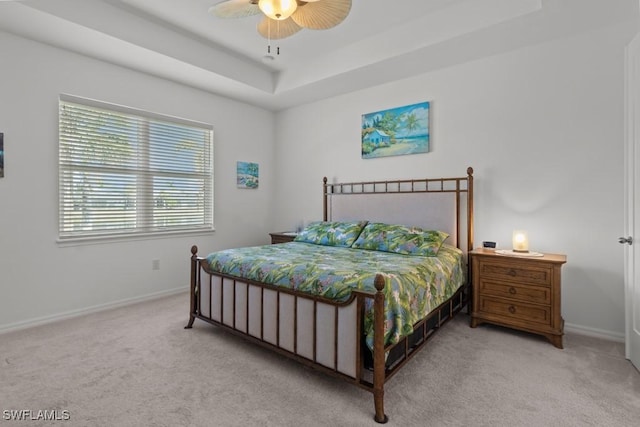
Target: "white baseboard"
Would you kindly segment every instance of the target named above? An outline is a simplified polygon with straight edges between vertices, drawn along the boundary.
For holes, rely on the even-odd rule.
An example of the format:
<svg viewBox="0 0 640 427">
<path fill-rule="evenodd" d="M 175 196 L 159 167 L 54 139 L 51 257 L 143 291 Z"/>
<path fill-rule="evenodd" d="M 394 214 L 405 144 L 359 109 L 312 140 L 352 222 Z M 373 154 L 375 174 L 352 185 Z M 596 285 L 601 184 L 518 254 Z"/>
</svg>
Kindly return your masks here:
<svg viewBox="0 0 640 427">
<path fill-rule="evenodd" d="M 62 320 L 76 317 L 125 306 L 141 302 L 148 301 L 189 291 L 189 287 L 181 287 L 157 292 L 145 295 L 121 300 L 66 312 L 27 320 L 4 325 L 0 325 L 0 334 L 6 333 L 42 325 Z"/>
<path fill-rule="evenodd" d="M 564 328 L 565 332 L 568 332 L 581 335 L 587 336 L 618 342 L 625 343 L 625 334 L 612 331 L 603 330 L 595 328 L 587 327 L 580 325 L 565 323 Z"/>
</svg>

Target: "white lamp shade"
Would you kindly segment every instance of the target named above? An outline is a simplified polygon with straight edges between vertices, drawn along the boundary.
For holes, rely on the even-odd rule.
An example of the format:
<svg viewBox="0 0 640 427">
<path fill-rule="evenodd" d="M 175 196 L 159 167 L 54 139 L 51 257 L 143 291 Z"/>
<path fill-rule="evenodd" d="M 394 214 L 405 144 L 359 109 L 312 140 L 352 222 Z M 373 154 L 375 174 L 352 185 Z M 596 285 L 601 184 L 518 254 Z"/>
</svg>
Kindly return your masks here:
<svg viewBox="0 0 640 427">
<path fill-rule="evenodd" d="M 513 233 L 512 243 L 514 252 L 529 252 L 529 241 L 527 232 L 523 230 L 514 230 Z"/>
<path fill-rule="evenodd" d="M 297 8 L 297 4 L 296 0 L 259 0 L 258 6 L 263 13 L 272 19 L 277 20 L 284 20 L 288 18 L 295 12 Z"/>
</svg>

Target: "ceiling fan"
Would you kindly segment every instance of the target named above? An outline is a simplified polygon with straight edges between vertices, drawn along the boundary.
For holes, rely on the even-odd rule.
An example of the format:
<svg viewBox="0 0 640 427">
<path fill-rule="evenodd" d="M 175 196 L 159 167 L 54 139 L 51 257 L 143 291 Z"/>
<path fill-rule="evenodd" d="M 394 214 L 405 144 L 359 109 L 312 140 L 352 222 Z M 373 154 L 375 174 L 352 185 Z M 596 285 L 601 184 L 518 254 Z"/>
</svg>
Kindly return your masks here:
<svg viewBox="0 0 640 427">
<path fill-rule="evenodd" d="M 221 18 L 242 18 L 261 14 L 265 15 L 257 26 L 257 32 L 266 39 L 281 39 L 291 36 L 304 28 L 318 30 L 330 29 L 342 22 L 350 12 L 352 0 L 225 0 L 216 4 L 209 9 L 210 13 Z"/>
</svg>

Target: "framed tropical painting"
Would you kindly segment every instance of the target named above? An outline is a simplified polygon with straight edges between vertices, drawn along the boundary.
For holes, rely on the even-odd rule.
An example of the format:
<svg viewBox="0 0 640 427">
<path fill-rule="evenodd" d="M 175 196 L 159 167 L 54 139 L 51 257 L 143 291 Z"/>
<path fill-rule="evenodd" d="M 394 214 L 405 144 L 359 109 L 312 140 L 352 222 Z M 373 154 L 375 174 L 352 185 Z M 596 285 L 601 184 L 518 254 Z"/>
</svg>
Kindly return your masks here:
<svg viewBox="0 0 640 427">
<path fill-rule="evenodd" d="M 258 163 L 256 163 L 237 161 L 237 184 L 238 188 L 253 189 L 258 188 L 259 180 L 259 167 Z"/>
<path fill-rule="evenodd" d="M 362 115 L 361 146 L 362 158 L 371 158 L 424 153 L 429 152 L 429 139 L 430 133 L 429 124 L 430 102 L 424 102 L 370 113 Z"/>
</svg>

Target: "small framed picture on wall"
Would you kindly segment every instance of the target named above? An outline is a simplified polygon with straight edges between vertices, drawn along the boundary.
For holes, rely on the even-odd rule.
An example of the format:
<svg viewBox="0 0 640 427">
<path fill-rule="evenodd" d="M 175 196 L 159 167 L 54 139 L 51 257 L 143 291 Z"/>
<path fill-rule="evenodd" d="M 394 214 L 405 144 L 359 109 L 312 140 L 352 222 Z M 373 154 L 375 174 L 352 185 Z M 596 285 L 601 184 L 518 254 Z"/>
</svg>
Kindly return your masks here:
<svg viewBox="0 0 640 427">
<path fill-rule="evenodd" d="M 4 177 L 4 150 L 3 133 L 0 133 L 0 178 Z"/>
<path fill-rule="evenodd" d="M 259 182 L 259 167 L 258 163 L 238 161 L 237 164 L 237 187 L 245 189 L 254 189 L 258 188 Z"/>
</svg>

